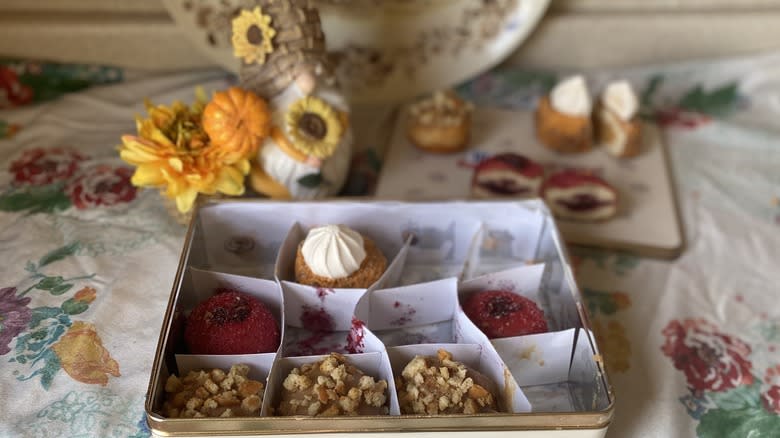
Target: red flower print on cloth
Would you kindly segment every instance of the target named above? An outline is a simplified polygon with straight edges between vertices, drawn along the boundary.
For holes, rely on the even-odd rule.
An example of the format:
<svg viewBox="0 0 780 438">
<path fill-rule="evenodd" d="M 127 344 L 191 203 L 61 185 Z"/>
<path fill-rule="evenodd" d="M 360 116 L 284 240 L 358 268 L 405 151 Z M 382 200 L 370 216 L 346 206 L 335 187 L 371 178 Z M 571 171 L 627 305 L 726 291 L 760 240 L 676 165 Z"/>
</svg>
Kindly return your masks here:
<svg viewBox="0 0 780 438">
<path fill-rule="evenodd" d="M 707 115 L 674 107 L 672 108 L 662 109 L 657 111 L 655 115 L 656 122 L 663 127 L 675 127 L 687 129 L 694 129 L 711 122 L 712 118 Z"/>
<path fill-rule="evenodd" d="M 682 321 L 672 320 L 663 331 L 666 341 L 662 348 L 663 353 L 672 359 L 674 366 L 685 373 L 688 384 L 696 391 L 724 391 L 742 385 L 752 384 L 751 363 L 747 358 L 751 351 L 749 346 L 736 338 L 720 333 L 717 327 L 702 319 L 687 319 Z"/>
<path fill-rule="evenodd" d="M 57 147 L 48 149 L 36 148 L 25 151 L 17 160 L 12 163 L 9 169 L 14 175 L 14 183 L 20 185 L 30 185 L 39 186 L 69 179 L 78 170 L 80 162 L 87 158 L 70 148 Z"/>
<path fill-rule="evenodd" d="M 763 382 L 768 389 L 762 392 L 761 396 L 762 404 L 767 411 L 773 413 L 780 414 L 780 365 L 776 365 L 766 370 L 764 375 Z"/>
<path fill-rule="evenodd" d="M 130 182 L 133 171 L 126 167 L 114 167 L 106 165 L 100 165 L 87 170 L 68 183 L 65 191 L 76 208 L 83 209 L 99 206 L 109 206 L 132 201 L 136 196 L 137 189 Z"/>
<path fill-rule="evenodd" d="M 32 101 L 33 96 L 33 92 L 32 88 L 20 82 L 17 74 L 11 69 L 0 65 L 0 108 L 8 108 L 23 105 Z"/>
</svg>

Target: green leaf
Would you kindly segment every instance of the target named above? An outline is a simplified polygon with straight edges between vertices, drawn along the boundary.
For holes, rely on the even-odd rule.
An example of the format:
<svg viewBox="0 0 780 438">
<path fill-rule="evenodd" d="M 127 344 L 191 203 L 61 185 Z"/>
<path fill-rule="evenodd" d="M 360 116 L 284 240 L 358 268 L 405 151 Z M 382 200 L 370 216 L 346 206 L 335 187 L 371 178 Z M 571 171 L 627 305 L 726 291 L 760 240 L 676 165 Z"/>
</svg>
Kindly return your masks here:
<svg viewBox="0 0 780 438">
<path fill-rule="evenodd" d="M 53 295 L 58 296 L 63 294 L 70 290 L 73 286 L 73 284 L 67 283 L 56 286 L 49 291 Z"/>
<path fill-rule="evenodd" d="M 707 411 L 701 418 L 696 431 L 699 438 L 743 437 L 758 438 L 776 438 L 780 429 L 780 416 L 767 412 L 761 408 L 756 408 L 729 410 L 718 408 Z"/>
<path fill-rule="evenodd" d="M 321 173 L 314 173 L 308 174 L 303 176 L 297 180 L 299 184 L 307 188 L 315 188 L 321 185 L 324 181 Z"/>
<path fill-rule="evenodd" d="M 590 313 L 595 315 L 599 313 L 602 313 L 606 315 L 612 315 L 618 310 L 612 295 L 606 292 L 602 292 L 587 288 L 583 288 L 583 294 L 588 306 Z"/>
<path fill-rule="evenodd" d="M 641 106 L 646 107 L 651 105 L 653 97 L 660 86 L 663 83 L 664 79 L 663 75 L 657 74 L 650 78 L 646 87 L 643 91 L 641 95 Z"/>
<path fill-rule="evenodd" d="M 41 258 L 38 263 L 39 267 L 42 267 L 52 263 L 63 259 L 76 253 L 76 252 L 80 247 L 80 242 L 74 242 L 61 247 L 56 249 L 48 253 Z"/>
<path fill-rule="evenodd" d="M 15 212 L 27 211 L 29 214 L 40 213 L 51 213 L 69 208 L 71 205 L 71 201 L 63 191 L 61 185 L 47 185 L 49 186 L 35 187 L 0 195 L 0 211 Z"/>
<path fill-rule="evenodd" d="M 25 269 L 27 272 L 34 273 L 37 271 L 37 267 L 36 264 L 30 261 L 28 261 L 25 267 Z"/>
<path fill-rule="evenodd" d="M 722 115 L 732 110 L 738 101 L 739 98 L 736 81 L 709 92 L 704 91 L 700 85 L 689 91 L 679 102 L 678 106 L 683 109 L 709 115 Z"/>
<path fill-rule="evenodd" d="M 45 290 L 50 291 L 64 283 L 64 278 L 61 276 L 47 276 L 40 280 L 35 286 L 36 289 Z"/>
<path fill-rule="evenodd" d="M 713 392 L 709 393 L 709 397 L 720 409 L 733 410 L 753 408 L 760 409 L 762 406 L 760 396 L 760 391 L 761 381 L 755 378 L 753 385 L 743 385 L 727 391 L 719 392 Z"/>
<path fill-rule="evenodd" d="M 64 313 L 71 315 L 81 314 L 89 308 L 89 304 L 83 301 L 77 300 L 71 298 L 62 303 L 61 307 Z"/>
</svg>

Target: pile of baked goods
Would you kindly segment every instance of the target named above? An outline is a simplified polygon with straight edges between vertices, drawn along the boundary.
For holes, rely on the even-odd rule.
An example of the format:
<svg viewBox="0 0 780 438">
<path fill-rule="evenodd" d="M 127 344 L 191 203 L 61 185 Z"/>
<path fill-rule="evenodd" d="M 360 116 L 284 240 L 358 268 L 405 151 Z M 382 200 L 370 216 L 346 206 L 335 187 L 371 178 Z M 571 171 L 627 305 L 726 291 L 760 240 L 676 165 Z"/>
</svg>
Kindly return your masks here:
<svg viewBox="0 0 780 438">
<path fill-rule="evenodd" d="M 375 347 L 355 349 L 338 345 L 323 344 L 321 354 L 298 356 L 285 346 L 285 326 L 293 323 L 276 310 L 293 304 L 285 304 L 286 289 L 282 288 L 278 296 L 229 285 L 215 289 L 185 314 L 178 355 L 207 358 L 224 357 L 230 368 L 208 367 L 183 369 L 167 377 L 162 412 L 168 418 L 275 416 L 439 415 L 516 412 L 504 391 L 515 392 L 512 379 L 501 366 L 497 373 L 481 360 L 459 359 L 463 345 L 434 343 L 406 355 L 387 357 L 386 366 L 368 363 L 356 352 L 386 356 L 386 349 L 400 348 L 378 341 Z M 295 245 L 294 282 L 310 288 L 310 295 L 324 303 L 328 294 L 344 293 L 369 294 L 382 292 L 371 288 L 388 270 L 388 258 L 371 238 L 343 224 L 329 224 L 310 228 L 302 241 Z M 494 288 L 460 296 L 453 290 L 453 309 L 459 309 L 451 317 L 458 331 L 471 331 L 470 339 L 481 343 L 470 346 L 484 350 L 499 363 L 503 360 L 492 348 L 489 339 L 518 337 L 548 332 L 548 320 L 539 303 L 513 290 Z M 332 331 L 328 325 L 308 329 L 314 333 L 306 342 L 319 343 L 318 332 Z M 362 338 L 372 321 L 359 321 L 352 316 Z M 266 358 L 274 367 L 257 367 L 257 358 Z M 326 307 L 318 309 L 329 317 Z M 398 330 L 404 330 L 403 323 L 398 323 Z"/>
</svg>

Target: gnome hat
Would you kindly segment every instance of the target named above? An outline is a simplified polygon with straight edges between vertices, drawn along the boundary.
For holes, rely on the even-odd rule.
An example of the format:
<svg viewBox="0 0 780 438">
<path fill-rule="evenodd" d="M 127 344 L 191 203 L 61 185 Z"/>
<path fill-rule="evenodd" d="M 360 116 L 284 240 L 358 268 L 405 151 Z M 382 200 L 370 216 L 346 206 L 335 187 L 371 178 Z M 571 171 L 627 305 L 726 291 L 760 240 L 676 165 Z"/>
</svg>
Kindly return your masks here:
<svg viewBox="0 0 780 438">
<path fill-rule="evenodd" d="M 252 0 L 244 3 L 244 7 L 234 19 L 232 25 L 232 42 L 235 56 L 241 59 L 240 78 L 242 87 L 253 91 L 269 100 L 285 89 L 301 72 L 314 71 L 318 66 L 324 66 L 326 62 L 326 53 L 325 40 L 318 12 L 310 0 Z"/>
</svg>

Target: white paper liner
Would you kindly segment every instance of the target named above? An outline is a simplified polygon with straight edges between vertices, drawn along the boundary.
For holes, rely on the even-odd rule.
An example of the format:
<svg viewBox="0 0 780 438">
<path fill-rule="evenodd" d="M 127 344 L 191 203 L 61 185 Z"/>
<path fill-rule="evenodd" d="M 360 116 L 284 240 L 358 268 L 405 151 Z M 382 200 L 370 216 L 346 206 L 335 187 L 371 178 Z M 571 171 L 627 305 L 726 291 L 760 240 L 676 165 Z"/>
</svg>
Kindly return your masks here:
<svg viewBox="0 0 780 438">
<path fill-rule="evenodd" d="M 378 338 L 366 328 L 363 322 L 354 317 L 356 304 L 366 291 L 362 289 L 330 289 L 314 288 L 292 282 L 284 281 L 281 284 L 285 299 L 285 335 L 282 341 L 282 351 L 284 356 L 307 356 L 332 352 L 347 353 L 374 352 L 384 350 L 384 346 Z"/>
<path fill-rule="evenodd" d="M 385 380 L 388 385 L 387 392 L 389 411 L 389 415 L 399 415 L 400 413 L 391 365 L 386 350 L 358 354 L 344 354 L 346 361 L 358 368 L 366 375 L 372 376 L 376 380 Z M 323 360 L 328 355 L 314 355 L 310 356 L 290 357 L 279 358 L 274 366 L 273 372 L 269 378 L 269 391 L 265 400 L 267 406 L 262 407 L 265 412 L 272 407 L 276 410 L 281 399 L 282 383 L 293 368 Z"/>
<path fill-rule="evenodd" d="M 439 349 L 444 349 L 452 354 L 453 360 L 460 362 L 482 374 L 495 384 L 494 393 L 497 399 L 499 410 L 503 412 L 516 413 L 531 411 L 531 406 L 521 389 L 511 375 L 499 356 L 489 345 L 465 344 L 422 344 L 390 347 L 387 351 L 395 375 L 400 376 L 405 366 L 417 355 L 423 356 L 436 357 Z"/>
<path fill-rule="evenodd" d="M 254 215 L 240 204 L 224 204 L 217 206 L 206 206 L 200 209 L 198 218 L 202 229 L 202 244 L 206 254 L 206 265 L 200 267 L 216 271 L 269 279 L 273 279 L 273 268 L 280 246 L 288 228 L 289 224 L 274 218 Z"/>
</svg>

